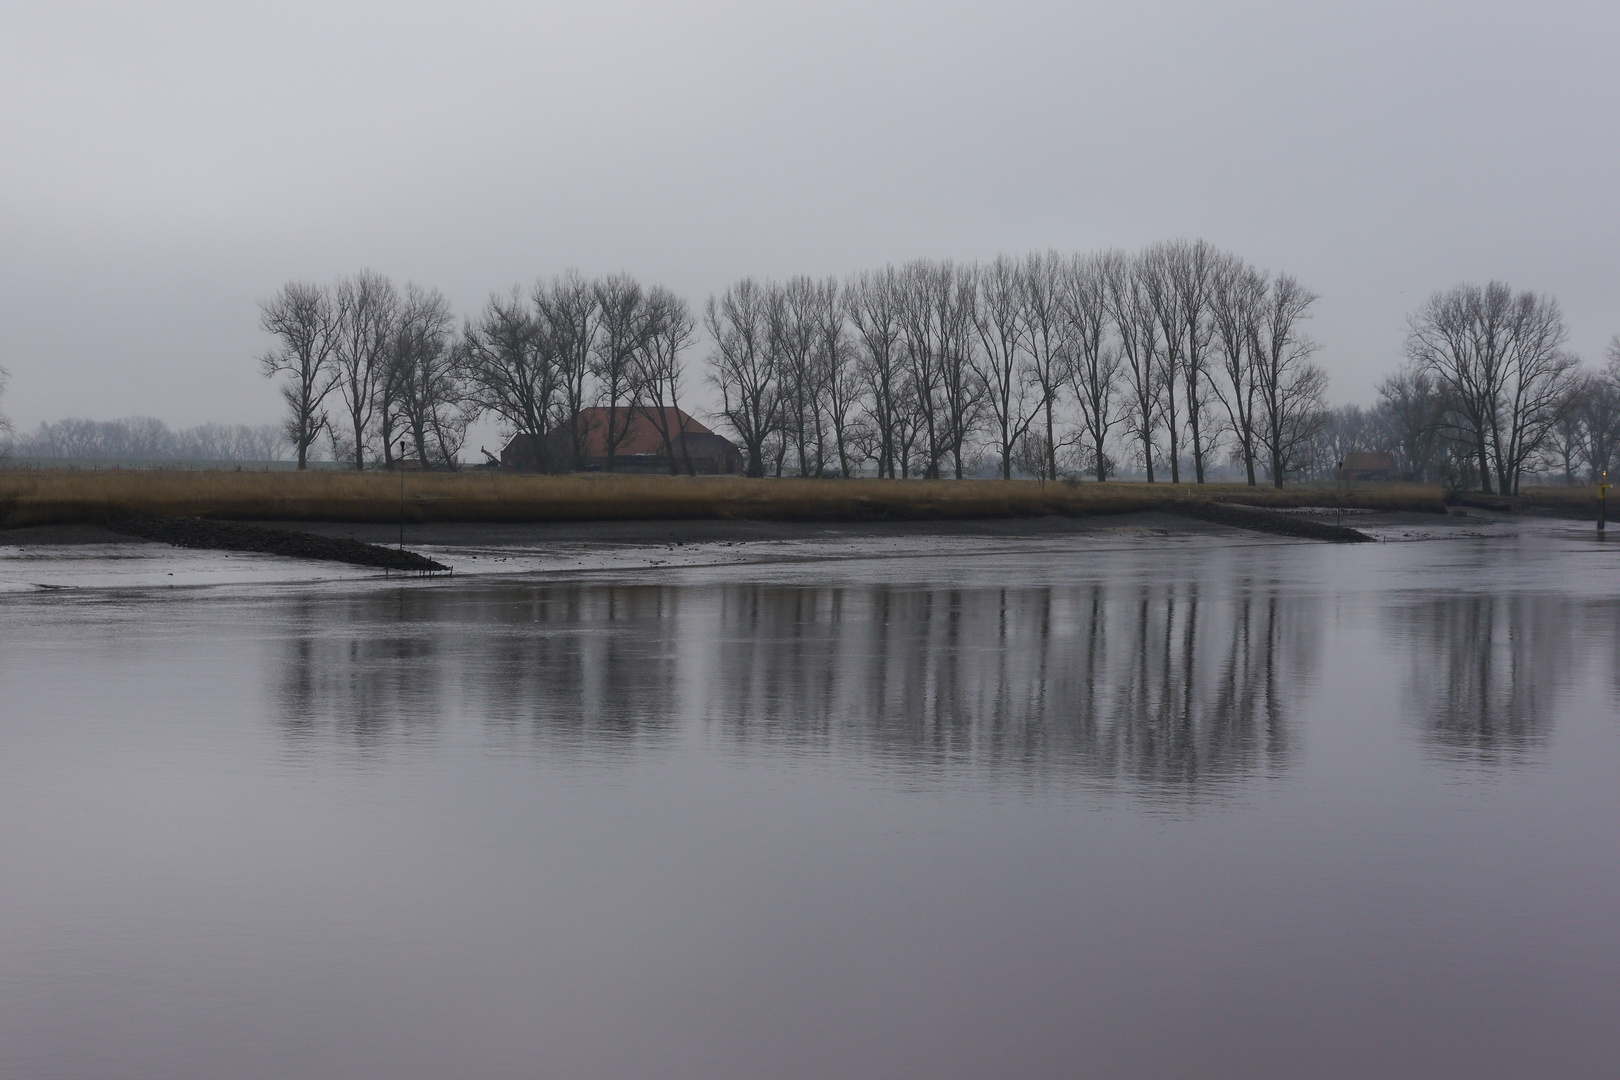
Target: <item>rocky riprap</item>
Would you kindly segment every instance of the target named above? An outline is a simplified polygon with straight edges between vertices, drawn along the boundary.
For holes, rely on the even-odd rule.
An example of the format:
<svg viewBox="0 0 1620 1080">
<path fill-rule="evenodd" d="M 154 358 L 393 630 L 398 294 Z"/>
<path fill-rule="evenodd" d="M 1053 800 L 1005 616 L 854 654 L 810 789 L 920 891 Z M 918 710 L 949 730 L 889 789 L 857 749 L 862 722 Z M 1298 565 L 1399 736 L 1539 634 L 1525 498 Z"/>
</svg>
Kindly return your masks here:
<svg viewBox="0 0 1620 1080">
<path fill-rule="evenodd" d="M 259 553 L 418 573 L 447 572 L 452 568 L 414 552 L 353 540 L 210 519 L 131 514 L 107 518 L 103 524 L 109 531 L 187 548 Z"/>
<path fill-rule="evenodd" d="M 1167 512 L 1199 520 L 1283 536 L 1339 542 L 1373 542 L 1375 538 L 1355 529 L 1249 507 L 1222 503 L 1187 500 L 1176 500 L 1165 507 Z"/>
</svg>

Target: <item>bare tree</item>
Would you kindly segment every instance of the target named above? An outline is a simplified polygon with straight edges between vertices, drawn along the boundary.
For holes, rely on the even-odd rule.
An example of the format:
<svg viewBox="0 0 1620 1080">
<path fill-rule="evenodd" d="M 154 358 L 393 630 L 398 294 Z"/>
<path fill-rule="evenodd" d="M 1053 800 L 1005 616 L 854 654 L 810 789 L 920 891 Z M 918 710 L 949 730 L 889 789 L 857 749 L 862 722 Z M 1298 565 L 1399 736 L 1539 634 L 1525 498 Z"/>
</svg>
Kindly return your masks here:
<svg viewBox="0 0 1620 1080">
<path fill-rule="evenodd" d="M 1524 469 L 1542 447 L 1567 404 L 1579 359 L 1563 348 L 1569 335 L 1557 302 L 1551 298 L 1523 292 L 1516 297 L 1505 402 L 1501 418 L 1492 428 L 1491 442 L 1498 473 L 1499 490 L 1517 494 Z"/>
<path fill-rule="evenodd" d="M 1081 409 L 1082 421 L 1096 478 L 1100 482 L 1108 478 L 1106 442 L 1112 428 L 1119 422 L 1114 410 L 1123 354 L 1108 343 L 1109 305 L 1106 258 L 1096 255 L 1076 256 L 1066 268 L 1062 298 L 1063 312 L 1067 325 L 1065 347 L 1068 357 L 1067 370 Z M 1055 458 L 1049 463 L 1055 480 Z"/>
<path fill-rule="evenodd" d="M 652 325 L 651 314 L 641 285 L 628 275 L 614 275 L 598 282 L 595 289 L 600 316 L 600 330 L 591 359 L 591 373 L 596 377 L 598 402 L 606 411 L 606 425 L 604 431 L 607 471 L 613 471 L 618 449 L 627 437 L 638 401 L 637 359 L 646 348 Z"/>
<path fill-rule="evenodd" d="M 13 434 L 14 429 L 10 421 L 4 414 L 0 412 L 0 437 L 8 438 Z M 9 378 L 9 371 L 0 365 L 0 397 L 4 394 Z M 0 448 L 0 457 L 9 451 L 9 443 L 5 446 Z"/>
<path fill-rule="evenodd" d="M 823 396 L 823 412 L 830 426 L 841 477 L 850 477 L 855 456 L 854 445 L 860 438 L 857 409 L 863 384 L 855 346 L 847 334 L 846 305 L 837 280 L 829 277 L 817 285 L 815 314 L 816 338 L 815 361 L 818 385 Z"/>
<path fill-rule="evenodd" d="M 983 401 L 983 389 L 974 375 L 972 360 L 975 347 L 974 310 L 977 303 L 976 273 L 973 267 L 941 264 L 935 280 L 934 302 L 941 350 L 939 365 L 944 444 L 939 449 L 951 452 L 955 479 L 964 477 L 963 448 L 978 423 Z"/>
<path fill-rule="evenodd" d="M 260 303 L 261 327 L 276 338 L 279 344 L 260 358 L 261 369 L 266 378 L 285 373 L 292 377 L 280 388 L 289 412 L 285 427 L 288 440 L 293 446 L 299 471 L 306 468 L 309 450 L 328 423 L 322 404 L 333 387 L 332 355 L 336 344 L 336 320 L 329 291 L 310 282 L 288 282 L 274 298 Z"/>
<path fill-rule="evenodd" d="M 579 468 L 583 460 L 586 434 L 580 415 L 587 405 L 587 387 L 600 324 L 601 312 L 596 289 L 575 270 L 571 270 L 548 284 L 538 283 L 534 292 L 534 303 L 544 331 L 552 343 L 559 374 L 558 427 L 567 433 L 567 461 L 555 463 L 555 467 L 571 470 Z"/>
<path fill-rule="evenodd" d="M 1352 403 L 1326 410 L 1322 435 L 1327 455 L 1335 465 L 1352 452 L 1376 450 L 1377 433 L 1372 415 L 1357 404 Z"/>
<path fill-rule="evenodd" d="M 471 365 L 452 348 L 454 316 L 447 300 L 438 291 L 407 285 L 401 302 L 392 340 L 390 370 L 398 388 L 396 399 L 403 428 L 412 441 L 424 470 L 434 461 L 453 471 L 469 420 L 465 407 L 468 397 L 459 376 Z"/>
<path fill-rule="evenodd" d="M 647 406 L 653 423 L 663 440 L 672 475 L 678 475 L 682 462 L 689 476 L 696 474 L 686 437 L 689 433 L 679 409 L 679 400 L 683 378 L 683 355 L 696 340 L 696 324 L 687 302 L 662 287 L 654 287 L 648 294 L 649 327 L 644 346 L 639 355 L 636 376 L 640 398 Z"/>
<path fill-rule="evenodd" d="M 1406 351 L 1413 364 L 1433 376 L 1450 398 L 1449 412 L 1460 441 L 1465 441 L 1475 457 L 1479 481 L 1487 492 L 1491 490 L 1491 472 L 1488 454 L 1488 431 L 1501 394 L 1502 367 L 1500 338 L 1505 334 L 1507 290 L 1491 288 L 1489 297 L 1476 287 L 1463 286 L 1446 293 L 1435 293 L 1418 313 L 1410 317 Z"/>
<path fill-rule="evenodd" d="M 1593 373 L 1581 371 L 1572 379 L 1543 446 L 1540 464 L 1560 472 L 1566 485 L 1575 486 L 1584 470 L 1588 443 L 1587 403 L 1601 393 L 1601 379 Z"/>
<path fill-rule="evenodd" d="M 1620 334 L 1610 341 L 1607 351 L 1609 361 L 1606 370 L 1594 377 L 1591 384 L 1591 393 L 1586 396 L 1580 407 L 1584 418 L 1586 462 L 1588 473 L 1594 480 L 1610 470 L 1620 466 Z"/>
<path fill-rule="evenodd" d="M 899 463 L 898 430 L 902 423 L 905 371 L 899 280 L 893 266 L 865 273 L 845 283 L 844 306 L 859 348 L 858 368 L 866 389 L 865 397 L 876 439 L 878 475 L 895 478 Z"/>
<path fill-rule="evenodd" d="M 722 395 L 722 415 L 743 444 L 748 457 L 747 476 L 764 477 L 766 443 L 779 427 L 780 405 L 776 373 L 768 347 L 769 321 L 765 292 L 753 278 L 745 278 L 728 288 L 720 297 L 709 297 L 704 319 L 714 350 L 709 358 L 710 378 Z"/>
<path fill-rule="evenodd" d="M 938 478 L 939 466 L 947 445 L 944 419 L 941 415 L 942 369 L 946 347 L 937 319 L 935 296 L 945 275 L 942 268 L 926 260 L 915 260 L 902 267 L 900 274 L 900 309 L 904 348 L 916 416 L 915 433 L 923 438 L 926 461 L 921 473 L 927 478 Z"/>
<path fill-rule="evenodd" d="M 1103 275 L 1107 290 L 1108 306 L 1120 346 L 1124 378 L 1128 392 L 1125 422 L 1128 429 L 1140 442 L 1142 460 L 1148 484 L 1154 482 L 1154 438 L 1159 422 L 1158 322 L 1148 287 L 1148 274 L 1140 261 L 1116 251 L 1103 255 Z"/>
<path fill-rule="evenodd" d="M 493 294 L 476 321 L 466 321 L 458 354 L 471 400 L 479 410 L 495 413 L 517 435 L 527 437 L 536 455 L 536 465 L 541 472 L 551 471 L 558 464 L 550 460 L 548 438 L 551 418 L 560 389 L 561 370 L 548 326 L 530 309 L 521 289 L 515 285 L 508 295 Z"/>
<path fill-rule="evenodd" d="M 1048 250 L 1045 254 L 1030 254 L 1023 261 L 1019 278 L 1022 294 L 1022 310 L 1032 378 L 1039 390 L 1039 407 L 1044 416 L 1046 461 L 1041 474 L 1054 481 L 1057 477 L 1055 410 L 1063 384 L 1070 375 L 1070 355 L 1065 347 L 1072 341 L 1063 295 L 1068 284 L 1069 267 L 1057 252 Z"/>
<path fill-rule="evenodd" d="M 1273 485 L 1280 489 L 1321 422 L 1327 375 L 1308 360 L 1318 347 L 1299 328 L 1318 296 L 1287 275 L 1276 276 L 1260 310 L 1254 334 L 1255 384 L 1259 409 L 1259 436 L 1269 455 Z"/>
<path fill-rule="evenodd" d="M 1209 364 L 1214 327 L 1211 314 L 1213 279 L 1220 255 L 1204 239 L 1192 243 L 1178 242 L 1169 248 L 1168 259 L 1172 285 L 1177 295 L 1181 321 L 1179 335 L 1183 341 L 1180 366 L 1188 431 L 1191 439 L 1196 482 L 1205 483 L 1206 456 L 1213 432 L 1208 422 L 1211 388 Z"/>
<path fill-rule="evenodd" d="M 1220 353 L 1224 383 L 1214 380 L 1212 387 L 1224 406 L 1235 441 L 1234 452 L 1243 462 L 1249 487 L 1256 486 L 1259 442 L 1257 420 L 1259 403 L 1257 374 L 1258 364 L 1259 318 L 1270 287 L 1267 277 L 1235 255 L 1225 255 L 1218 260 L 1212 275 L 1211 307 L 1217 347 Z"/>
<path fill-rule="evenodd" d="M 1390 438 L 1405 469 L 1419 479 L 1428 479 L 1435 475 L 1439 460 L 1446 406 L 1429 373 L 1421 368 L 1408 366 L 1386 378 L 1379 384 L 1380 410 Z"/>
<path fill-rule="evenodd" d="M 895 419 L 895 452 L 900 478 L 904 479 L 928 471 L 925 462 L 920 469 L 913 466 L 919 437 L 923 434 L 922 421 L 922 411 L 917 404 L 917 389 L 909 374 L 900 382 Z"/>
<path fill-rule="evenodd" d="M 784 450 L 792 449 L 800 477 L 819 474 L 824 453 L 820 414 L 821 390 L 814 358 L 819 330 L 819 303 L 817 283 L 804 276 L 795 276 L 782 285 L 767 283 L 767 289 L 771 347 L 776 359 L 782 406 L 782 425 L 785 438 Z"/>
<path fill-rule="evenodd" d="M 1178 395 L 1184 349 L 1182 294 L 1175 281 L 1177 252 L 1173 244 L 1158 244 L 1146 250 L 1137 260 L 1147 303 L 1151 309 L 1157 332 L 1153 360 L 1156 370 L 1160 419 L 1169 441 L 1169 457 L 1172 483 L 1179 483 L 1182 420 Z"/>
<path fill-rule="evenodd" d="M 996 425 L 997 443 L 1003 479 L 1011 479 L 1015 447 L 1045 404 L 1041 394 L 1031 392 L 1035 382 L 1031 368 L 1025 288 L 1020 267 L 1004 254 L 980 269 L 977 275 L 979 296 L 973 316 L 981 348 L 975 352 L 974 369 L 985 390 L 984 397 Z"/>
<path fill-rule="evenodd" d="M 1476 459 L 1482 489 L 1491 491 L 1493 473 L 1499 492 L 1515 492 L 1523 465 L 1547 438 L 1576 362 L 1562 347 L 1568 336 L 1556 301 L 1530 292 L 1515 294 L 1507 284 L 1494 281 L 1483 287 L 1465 284 L 1435 295 L 1410 318 L 1406 349 L 1410 359 L 1433 376 L 1449 398 L 1459 438 L 1467 441 Z"/>
<path fill-rule="evenodd" d="M 381 396 L 379 390 L 386 380 L 387 355 L 398 299 L 394 285 L 387 277 L 366 268 L 351 277 L 340 279 L 333 291 L 336 322 L 332 355 L 338 389 L 343 400 L 353 438 L 352 451 L 355 470 L 363 470 L 367 436 Z"/>
</svg>

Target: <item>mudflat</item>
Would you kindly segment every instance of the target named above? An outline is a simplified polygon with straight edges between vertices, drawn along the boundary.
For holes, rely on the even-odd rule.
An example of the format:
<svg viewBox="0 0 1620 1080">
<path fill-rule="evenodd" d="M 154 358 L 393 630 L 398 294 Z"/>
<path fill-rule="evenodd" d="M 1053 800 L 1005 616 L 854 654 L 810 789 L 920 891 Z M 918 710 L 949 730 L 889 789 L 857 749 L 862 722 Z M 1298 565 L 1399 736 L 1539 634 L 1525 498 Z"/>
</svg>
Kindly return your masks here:
<svg viewBox="0 0 1620 1080">
<path fill-rule="evenodd" d="M 1007 538 L 1102 534 L 1145 529 L 1170 534 L 1200 534 L 1233 531 L 1235 526 L 1156 511 L 1090 516 L 1051 515 L 990 519 L 842 522 L 718 519 L 527 522 L 407 522 L 404 531 L 405 545 L 525 547 L 586 543 L 638 546 L 650 544 L 941 536 Z M 160 542 L 117 533 L 95 524 L 34 525 L 0 531 L 0 545 L 21 547 Z M 1512 519 L 1471 509 L 1466 515 L 1403 511 L 1343 513 L 1342 524 L 1355 527 L 1413 527 L 1457 529 Z M 398 523 L 287 521 L 276 528 L 380 545 L 396 544 L 401 536 Z M 1331 509 L 1307 516 L 1330 522 L 1338 519 Z"/>
</svg>

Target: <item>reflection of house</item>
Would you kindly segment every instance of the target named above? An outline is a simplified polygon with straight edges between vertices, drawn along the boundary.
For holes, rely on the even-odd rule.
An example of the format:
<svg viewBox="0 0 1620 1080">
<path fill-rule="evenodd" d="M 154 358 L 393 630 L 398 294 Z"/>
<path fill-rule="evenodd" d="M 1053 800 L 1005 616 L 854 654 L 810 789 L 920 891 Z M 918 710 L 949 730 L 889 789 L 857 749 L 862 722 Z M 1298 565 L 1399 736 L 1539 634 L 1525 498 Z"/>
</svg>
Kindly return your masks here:
<svg viewBox="0 0 1620 1080">
<path fill-rule="evenodd" d="M 610 421 L 616 434 L 612 471 L 631 473 L 670 473 L 672 449 L 676 471 L 686 473 L 688 457 L 694 471 L 700 474 L 737 474 L 742 468 L 742 454 L 729 440 L 711 431 L 679 409 L 626 409 L 588 408 L 581 411 L 578 421 L 583 434 L 581 459 L 573 462 L 573 442 L 567 429 L 556 429 L 544 436 L 543 447 L 537 447 L 534 436 L 516 435 L 501 452 L 501 469 L 511 472 L 607 470 L 609 447 L 608 433 Z"/>
<path fill-rule="evenodd" d="M 1346 454 L 1339 468 L 1340 478 L 1347 481 L 1387 481 L 1398 477 L 1394 455 L 1388 452 L 1351 452 Z"/>
</svg>

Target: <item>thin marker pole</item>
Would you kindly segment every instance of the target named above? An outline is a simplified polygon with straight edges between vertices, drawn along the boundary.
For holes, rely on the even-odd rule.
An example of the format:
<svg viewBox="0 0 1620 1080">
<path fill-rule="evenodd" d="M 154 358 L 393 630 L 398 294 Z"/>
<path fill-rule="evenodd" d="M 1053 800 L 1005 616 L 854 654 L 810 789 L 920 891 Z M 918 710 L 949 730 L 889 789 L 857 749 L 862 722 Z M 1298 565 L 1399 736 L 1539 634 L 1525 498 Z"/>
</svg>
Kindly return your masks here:
<svg viewBox="0 0 1620 1080">
<path fill-rule="evenodd" d="M 400 439 L 400 450 L 399 462 L 400 478 L 399 530 L 399 551 L 403 553 L 404 512 L 405 498 L 405 469 L 404 465 L 405 439 Z"/>
</svg>

